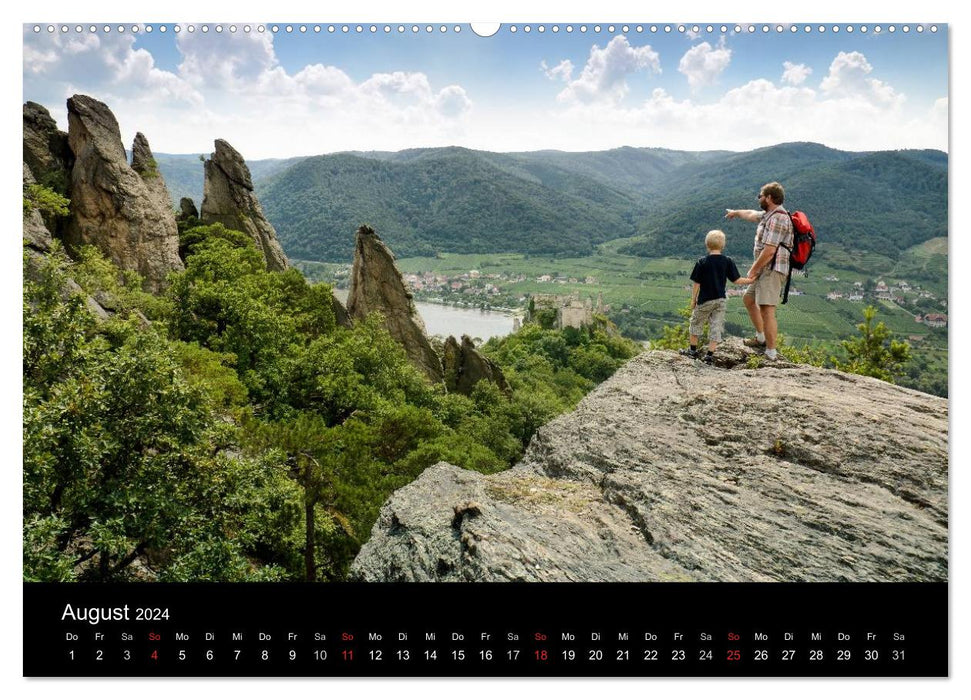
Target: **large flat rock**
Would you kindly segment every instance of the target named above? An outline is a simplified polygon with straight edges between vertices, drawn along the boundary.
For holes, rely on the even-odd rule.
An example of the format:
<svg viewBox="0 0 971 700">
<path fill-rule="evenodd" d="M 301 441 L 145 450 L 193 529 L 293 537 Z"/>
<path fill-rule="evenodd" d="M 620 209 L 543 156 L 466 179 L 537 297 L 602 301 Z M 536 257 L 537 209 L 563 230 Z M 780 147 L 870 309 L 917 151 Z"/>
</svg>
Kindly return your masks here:
<svg viewBox="0 0 971 700">
<path fill-rule="evenodd" d="M 391 496 L 351 572 L 362 580 L 427 581 L 947 581 L 948 533 L 947 492 L 948 401 L 865 377 L 788 363 L 755 369 L 711 367 L 657 350 L 636 357 L 581 402 L 577 409 L 540 429 L 520 464 L 501 474 L 484 476 L 441 463 Z"/>
</svg>

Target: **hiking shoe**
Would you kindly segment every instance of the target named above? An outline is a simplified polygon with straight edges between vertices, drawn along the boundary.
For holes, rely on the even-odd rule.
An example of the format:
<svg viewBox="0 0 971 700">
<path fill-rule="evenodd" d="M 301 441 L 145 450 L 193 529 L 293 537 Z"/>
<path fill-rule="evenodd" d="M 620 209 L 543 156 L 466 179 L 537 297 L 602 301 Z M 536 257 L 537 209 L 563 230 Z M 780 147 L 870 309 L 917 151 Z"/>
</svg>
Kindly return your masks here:
<svg viewBox="0 0 971 700">
<path fill-rule="evenodd" d="M 758 339 L 754 337 L 743 339 L 743 344 L 748 347 L 763 349 L 766 347 L 765 341 L 758 341 Z"/>
<path fill-rule="evenodd" d="M 712 354 L 706 354 L 702 359 L 702 361 L 706 363 L 706 364 L 713 365 L 714 361 L 714 355 Z"/>
<path fill-rule="evenodd" d="M 686 356 L 692 359 L 698 359 L 698 351 L 688 348 L 686 349 L 681 349 L 679 352 L 681 355 Z"/>
</svg>

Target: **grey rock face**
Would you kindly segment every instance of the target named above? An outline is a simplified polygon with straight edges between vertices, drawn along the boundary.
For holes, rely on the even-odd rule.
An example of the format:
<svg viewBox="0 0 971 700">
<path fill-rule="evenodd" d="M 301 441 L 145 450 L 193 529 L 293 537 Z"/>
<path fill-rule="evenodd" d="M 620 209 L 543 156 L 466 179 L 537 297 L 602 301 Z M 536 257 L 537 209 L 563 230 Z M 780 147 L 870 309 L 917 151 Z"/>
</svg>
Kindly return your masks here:
<svg viewBox="0 0 971 700">
<path fill-rule="evenodd" d="M 347 304 L 347 311 L 352 319 L 362 319 L 372 312 L 382 313 L 390 335 L 403 346 L 410 360 L 434 382 L 443 382 L 443 371 L 441 362 L 428 340 L 424 324 L 413 302 L 413 296 L 405 284 L 390 250 L 370 227 L 362 226 L 356 232 L 355 253 Z"/>
<path fill-rule="evenodd" d="M 158 168 L 147 139 L 142 133 L 137 132 L 132 147 L 132 168 L 142 179 L 156 207 L 163 210 L 171 210 L 171 199 L 163 178 Z"/>
<path fill-rule="evenodd" d="M 187 197 L 182 197 L 180 200 L 180 219 L 199 218 L 199 213 L 192 199 Z"/>
<path fill-rule="evenodd" d="M 33 208 L 28 214 L 23 217 L 23 238 L 26 244 L 35 250 L 40 251 L 48 251 L 52 243 L 52 235 L 39 211 Z M 23 165 L 23 184 L 26 189 L 30 185 L 35 184 L 34 178 L 26 162 Z"/>
<path fill-rule="evenodd" d="M 547 425 L 536 434 L 522 462 L 506 472 L 486 477 L 440 463 L 391 496 L 351 572 L 362 580 L 606 581 L 944 581 L 948 575 L 947 449 L 948 401 L 861 376 L 797 365 L 728 370 L 707 366 L 662 350 L 638 355 L 582 401 L 575 411 Z"/>
<path fill-rule="evenodd" d="M 30 169 L 36 181 L 44 180 L 62 195 L 66 194 L 70 179 L 70 171 L 73 166 L 74 158 L 68 143 L 68 135 L 58 129 L 56 123 L 46 108 L 36 103 L 27 101 L 23 107 L 23 160 Z"/>
<path fill-rule="evenodd" d="M 120 268 L 137 270 L 145 279 L 146 288 L 156 292 L 164 287 L 167 273 L 184 268 L 178 253 L 178 233 L 174 214 L 167 199 L 161 202 L 157 191 L 165 189 L 160 176 L 145 177 L 128 164 L 116 119 L 106 105 L 87 96 L 76 95 L 68 100 L 69 142 L 76 159 L 71 175 L 71 216 L 65 237 L 71 245 L 95 245 Z M 144 173 L 147 164 L 143 153 L 141 164 Z"/>
<path fill-rule="evenodd" d="M 485 380 L 494 383 L 504 391 L 508 391 L 508 385 L 502 372 L 498 365 L 477 350 L 468 335 L 463 335 L 461 345 L 450 335 L 446 341 L 444 348 L 443 366 L 446 388 L 451 392 L 456 392 L 469 395 L 476 384 L 480 381 Z"/>
<path fill-rule="evenodd" d="M 287 259 L 277 239 L 275 231 L 264 215 L 260 203 L 255 195 L 250 171 L 243 158 L 230 144 L 221 139 L 216 139 L 214 152 L 204 165 L 204 196 L 201 209 L 201 219 L 204 224 L 221 223 L 228 228 L 243 232 L 251 236 L 266 261 L 268 271 L 282 271 L 289 267 Z"/>
</svg>

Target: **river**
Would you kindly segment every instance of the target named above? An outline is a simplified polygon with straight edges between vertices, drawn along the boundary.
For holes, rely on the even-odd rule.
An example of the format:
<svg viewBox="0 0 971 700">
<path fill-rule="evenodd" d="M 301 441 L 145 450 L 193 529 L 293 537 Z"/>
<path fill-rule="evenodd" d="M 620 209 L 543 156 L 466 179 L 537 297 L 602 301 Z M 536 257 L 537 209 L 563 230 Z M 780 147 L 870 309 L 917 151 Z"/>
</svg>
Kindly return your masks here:
<svg viewBox="0 0 971 700">
<path fill-rule="evenodd" d="M 463 308 L 423 302 L 415 302 L 416 307 L 424 322 L 428 335 L 454 336 L 458 339 L 465 335 L 485 341 L 492 337 L 502 337 L 513 332 L 514 317 L 508 314 L 494 311 L 487 311 L 471 308 Z M 335 296 L 346 304 L 348 289 L 334 289 Z"/>
</svg>

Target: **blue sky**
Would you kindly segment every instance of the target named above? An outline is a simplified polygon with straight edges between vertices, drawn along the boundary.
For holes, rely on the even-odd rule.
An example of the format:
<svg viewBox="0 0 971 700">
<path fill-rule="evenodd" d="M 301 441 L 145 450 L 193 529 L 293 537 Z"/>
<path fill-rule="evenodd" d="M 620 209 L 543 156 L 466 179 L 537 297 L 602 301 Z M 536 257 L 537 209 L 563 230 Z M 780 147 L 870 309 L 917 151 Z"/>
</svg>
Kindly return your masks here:
<svg viewBox="0 0 971 700">
<path fill-rule="evenodd" d="M 65 126 L 65 98 L 79 91 L 105 101 L 118 117 L 125 141 L 141 130 L 158 152 L 206 152 L 215 138 L 226 138 L 249 158 L 281 157 L 349 150 L 396 150 L 412 147 L 455 145 L 501 151 L 542 149 L 593 150 L 624 146 L 743 150 L 785 141 L 808 140 L 847 150 L 947 147 L 948 27 L 918 32 L 916 24 L 876 25 L 836 25 L 811 25 L 811 32 L 780 25 L 728 25 L 677 25 L 569 23 L 504 24 L 491 38 L 478 37 L 467 24 L 406 25 L 368 25 L 337 25 L 333 33 L 327 25 L 300 24 L 238 23 L 180 24 L 137 25 L 99 24 L 93 33 L 88 25 L 66 25 L 24 24 L 24 99 L 42 103 Z"/>
</svg>

